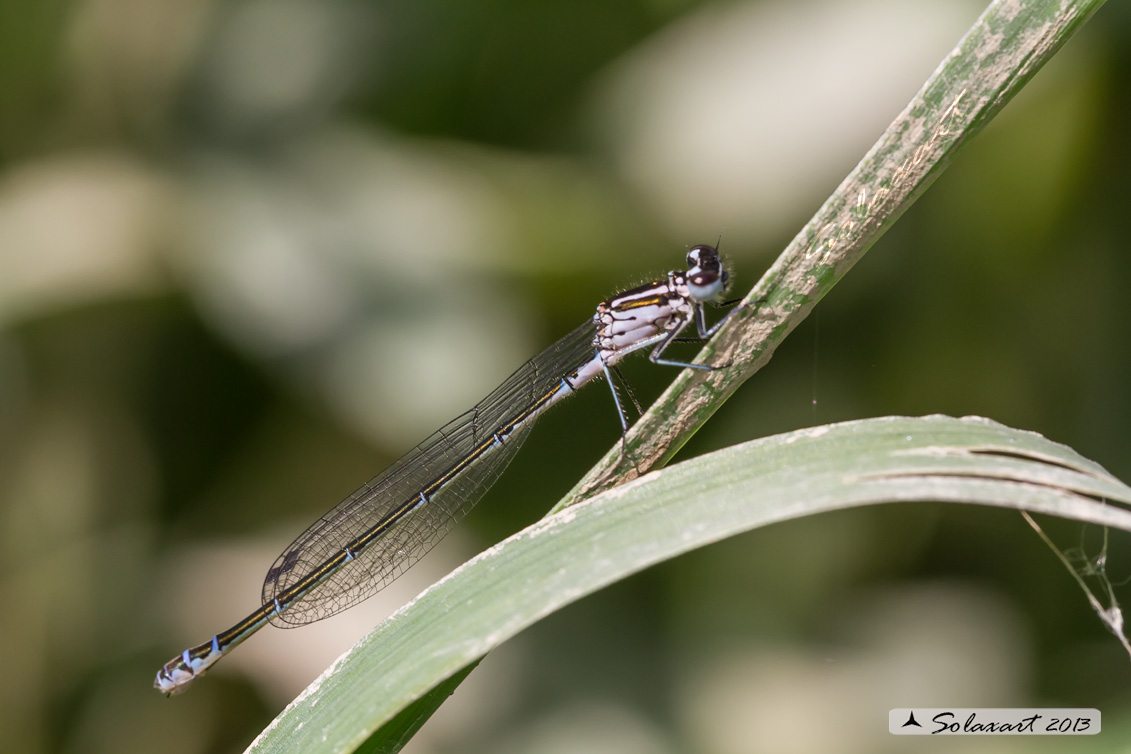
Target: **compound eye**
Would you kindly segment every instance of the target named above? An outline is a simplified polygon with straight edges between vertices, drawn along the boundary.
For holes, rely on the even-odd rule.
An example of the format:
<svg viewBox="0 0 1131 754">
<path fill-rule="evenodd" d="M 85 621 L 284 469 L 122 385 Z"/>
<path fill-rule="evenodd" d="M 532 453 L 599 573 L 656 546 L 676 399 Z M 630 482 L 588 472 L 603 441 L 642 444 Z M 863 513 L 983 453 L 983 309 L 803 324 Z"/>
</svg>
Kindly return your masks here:
<svg viewBox="0 0 1131 754">
<path fill-rule="evenodd" d="M 699 245 L 694 247 L 688 252 L 687 259 L 687 265 L 689 269 L 697 268 L 706 268 L 717 267 L 719 263 L 719 258 L 717 250 L 713 247 L 709 245 Z"/>
</svg>

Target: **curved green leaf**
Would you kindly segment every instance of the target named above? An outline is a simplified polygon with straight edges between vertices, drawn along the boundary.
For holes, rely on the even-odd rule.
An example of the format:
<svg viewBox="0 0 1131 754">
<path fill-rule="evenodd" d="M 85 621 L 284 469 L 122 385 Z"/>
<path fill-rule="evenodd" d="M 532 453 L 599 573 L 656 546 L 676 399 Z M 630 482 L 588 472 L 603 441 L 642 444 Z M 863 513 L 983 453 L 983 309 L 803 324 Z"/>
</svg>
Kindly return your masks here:
<svg viewBox="0 0 1131 754">
<path fill-rule="evenodd" d="M 251 752 L 304 752 L 395 751 L 419 721 L 452 690 L 451 683 L 430 696 L 430 691 L 512 636 L 556 610 L 630 574 L 693 549 L 771 523 L 842 508 L 894 501 L 951 501 L 1016 508 L 1131 530 L 1131 513 L 1098 500 L 1131 503 L 1131 489 L 1073 451 L 1033 433 L 1014 430 L 985 419 L 937 417 L 875 419 L 808 429 L 745 443 L 653 473 L 547 517 L 466 563 L 375 629 L 312 684 L 252 745 Z M 404 709 L 409 708 L 413 723 L 405 724 Z"/>
</svg>

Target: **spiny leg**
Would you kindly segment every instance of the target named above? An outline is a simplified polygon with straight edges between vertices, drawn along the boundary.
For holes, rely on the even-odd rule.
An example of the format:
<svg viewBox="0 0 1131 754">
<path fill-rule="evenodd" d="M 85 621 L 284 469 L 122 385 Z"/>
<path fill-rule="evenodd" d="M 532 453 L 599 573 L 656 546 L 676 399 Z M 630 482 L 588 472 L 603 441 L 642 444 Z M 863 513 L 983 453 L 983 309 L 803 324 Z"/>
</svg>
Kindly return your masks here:
<svg viewBox="0 0 1131 754">
<path fill-rule="evenodd" d="M 630 460 L 635 468 L 639 471 L 639 466 L 637 461 L 627 446 L 627 440 L 628 422 L 619 397 L 613 377 L 613 371 L 619 372 L 615 366 L 611 366 L 602 360 L 602 367 L 610 388 L 622 427 L 621 445 L 622 447 L 622 455 Z M 632 399 L 638 410 L 641 408 L 633 395 Z M 631 390 L 629 390 L 630 396 L 632 395 Z"/>
<path fill-rule="evenodd" d="M 630 384 L 623 375 L 618 366 L 614 365 L 611 369 L 628 395 L 638 413 L 638 416 L 643 414 L 643 409 L 634 392 Z"/>
<path fill-rule="evenodd" d="M 686 321 L 672 330 L 667 337 L 656 346 L 648 357 L 653 363 L 675 367 L 697 369 L 703 371 L 714 371 L 727 368 L 733 364 L 733 359 L 722 365 L 716 365 L 696 364 L 666 359 L 662 358 L 663 353 L 672 343 L 677 341 L 679 334 L 688 323 Z M 698 323 L 702 323 L 701 305 L 696 305 L 696 319 Z M 708 331 L 701 333 L 701 339 L 706 339 L 717 329 L 717 325 Z"/>
</svg>

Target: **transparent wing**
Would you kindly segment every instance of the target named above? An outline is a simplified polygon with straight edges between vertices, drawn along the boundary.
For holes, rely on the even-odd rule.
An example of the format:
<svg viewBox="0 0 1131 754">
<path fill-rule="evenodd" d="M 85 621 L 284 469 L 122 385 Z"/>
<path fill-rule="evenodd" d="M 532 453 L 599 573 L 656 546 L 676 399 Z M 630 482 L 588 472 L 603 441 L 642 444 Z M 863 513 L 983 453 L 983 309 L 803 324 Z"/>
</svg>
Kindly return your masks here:
<svg viewBox="0 0 1131 754">
<path fill-rule="evenodd" d="M 389 584 L 429 551 L 472 508 L 503 471 L 525 439 L 531 424 L 527 423 L 502 444 L 485 453 L 438 490 L 426 503 L 404 513 L 420 496 L 421 491 L 459 466 L 460 462 L 539 399 L 555 389 L 563 377 L 593 358 L 596 323 L 590 320 L 530 360 L 477 405 L 445 425 L 324 515 L 280 554 L 268 572 L 262 591 L 263 604 L 271 603 L 349 546 L 355 556 L 270 621 L 279 627 L 295 627 L 326 618 L 363 601 Z M 359 538 L 375 528 L 387 530 L 365 547 L 357 546 Z"/>
</svg>

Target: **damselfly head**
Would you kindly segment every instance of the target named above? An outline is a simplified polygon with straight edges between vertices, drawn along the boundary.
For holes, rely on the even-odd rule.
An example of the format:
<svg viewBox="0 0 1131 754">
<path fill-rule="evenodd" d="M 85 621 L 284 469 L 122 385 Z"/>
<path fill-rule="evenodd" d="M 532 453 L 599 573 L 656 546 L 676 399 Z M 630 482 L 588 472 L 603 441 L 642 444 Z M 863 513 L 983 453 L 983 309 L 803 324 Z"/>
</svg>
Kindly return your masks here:
<svg viewBox="0 0 1131 754">
<path fill-rule="evenodd" d="M 712 301 L 719 298 L 726 290 L 729 274 L 724 270 L 716 248 L 709 245 L 699 245 L 689 251 L 687 257 L 688 270 L 686 276 L 689 293 L 696 301 Z"/>
</svg>

